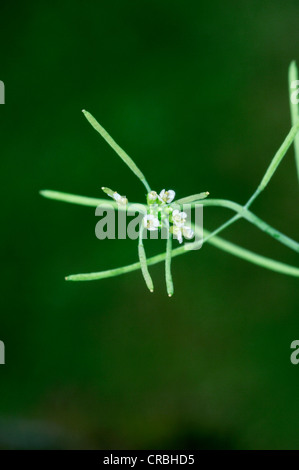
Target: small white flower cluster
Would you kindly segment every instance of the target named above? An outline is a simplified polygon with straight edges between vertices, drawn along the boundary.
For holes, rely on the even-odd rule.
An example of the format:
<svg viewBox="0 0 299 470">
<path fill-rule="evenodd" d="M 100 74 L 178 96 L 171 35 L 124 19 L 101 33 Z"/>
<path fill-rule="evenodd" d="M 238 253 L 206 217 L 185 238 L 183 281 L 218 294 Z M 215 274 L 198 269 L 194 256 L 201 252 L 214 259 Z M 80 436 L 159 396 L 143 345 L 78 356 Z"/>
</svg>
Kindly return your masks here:
<svg viewBox="0 0 299 470">
<path fill-rule="evenodd" d="M 187 214 L 184 212 L 179 212 L 179 210 L 173 210 L 172 215 L 173 226 L 170 229 L 177 240 L 181 243 L 183 242 L 183 237 L 187 239 L 191 239 L 194 237 L 194 233 L 191 227 L 185 225 Z"/>
<path fill-rule="evenodd" d="M 156 191 L 152 191 L 147 195 L 147 199 L 149 207 L 149 212 L 143 219 L 144 227 L 150 231 L 154 231 L 160 229 L 167 218 L 167 227 L 171 221 L 173 225 L 169 229 L 175 238 L 181 243 L 183 242 L 183 237 L 187 239 L 192 239 L 194 235 L 193 229 L 185 225 L 187 218 L 187 214 L 178 210 L 173 208 L 170 204 L 175 199 L 175 191 L 163 189 L 159 195 Z"/>
</svg>

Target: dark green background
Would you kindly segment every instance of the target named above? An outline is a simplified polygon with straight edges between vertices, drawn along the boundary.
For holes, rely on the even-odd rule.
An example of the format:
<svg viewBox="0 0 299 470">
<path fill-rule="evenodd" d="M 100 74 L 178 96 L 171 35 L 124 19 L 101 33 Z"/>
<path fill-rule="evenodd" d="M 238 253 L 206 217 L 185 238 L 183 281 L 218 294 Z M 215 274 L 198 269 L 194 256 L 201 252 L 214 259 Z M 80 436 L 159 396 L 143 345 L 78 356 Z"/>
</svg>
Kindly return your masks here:
<svg viewBox="0 0 299 470">
<path fill-rule="evenodd" d="M 299 1 L 200 2 L 199 1 L 87 1 L 1 3 L 0 52 L 0 78 L 6 84 L 6 104 L 0 108 L 2 199 L 1 209 L 2 263 L 0 338 L 6 345 L 6 366 L 0 366 L 0 448 L 171 448 L 299 448 L 298 424 L 299 416 L 299 367 L 290 363 L 290 343 L 299 337 L 298 280 L 259 268 L 209 246 L 173 261 L 175 296 L 170 299 L 166 296 L 163 264 L 151 268 L 156 292 L 149 295 L 140 272 L 92 283 L 65 283 L 65 274 L 103 270 L 137 261 L 136 241 L 98 241 L 93 233 L 96 221 L 93 209 L 41 199 L 39 189 L 53 189 L 101 198 L 101 185 L 112 187 L 132 200 L 143 201 L 144 187 L 83 118 L 82 107 L 90 111 L 138 163 L 154 189 L 173 188 L 179 197 L 206 190 L 213 196 L 244 203 L 254 190 L 290 126 L 286 69 L 292 59 L 299 59 Z M 292 148 L 265 192 L 255 204 L 254 211 L 277 228 L 298 240 L 298 185 Z M 224 233 L 225 237 L 257 252 L 298 266 L 296 255 L 242 220 Z M 228 211 L 208 207 L 204 212 L 204 226 L 211 230 L 230 216 Z M 162 249 L 158 241 L 146 246 L 151 254 Z"/>
</svg>

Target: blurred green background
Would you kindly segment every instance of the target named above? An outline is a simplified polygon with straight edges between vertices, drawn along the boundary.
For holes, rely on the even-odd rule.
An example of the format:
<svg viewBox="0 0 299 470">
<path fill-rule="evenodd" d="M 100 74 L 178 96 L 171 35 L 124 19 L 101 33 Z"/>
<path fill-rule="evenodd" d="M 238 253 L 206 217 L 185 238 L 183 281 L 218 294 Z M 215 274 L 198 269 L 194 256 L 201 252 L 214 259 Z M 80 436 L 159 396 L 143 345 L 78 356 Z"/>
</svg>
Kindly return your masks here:
<svg viewBox="0 0 299 470">
<path fill-rule="evenodd" d="M 290 128 L 286 69 L 292 59 L 299 59 L 299 1 L 202 2 L 192 1 L 82 1 L 46 2 L 37 0 L 23 3 L 1 2 L 0 36 L 1 46 L 0 78 L 6 84 L 6 104 L 0 107 L 2 219 L 2 264 L 0 338 L 6 345 L 6 365 L 0 367 L 0 448 L 173 449 L 225 449 L 299 448 L 298 431 L 299 409 L 299 367 L 290 363 L 290 343 L 299 337 L 298 280 L 259 268 L 209 246 L 173 261 L 175 295 L 170 300 L 166 295 L 163 264 L 151 268 L 155 286 L 154 296 L 148 293 L 140 272 L 92 283 L 65 283 L 65 274 L 96 271 L 128 264 L 137 260 L 136 241 L 98 241 L 93 232 L 97 220 L 92 209 L 42 199 L 37 192 L 41 189 L 52 189 L 102 198 L 101 185 L 110 186 L 133 200 L 143 201 L 144 187 L 83 118 L 81 108 L 89 110 L 136 161 L 154 189 L 173 188 L 179 197 L 206 190 L 215 198 L 228 198 L 244 204 L 256 187 L 272 157 Z M 266 191 L 254 205 L 254 211 L 272 225 L 298 240 L 298 185 L 292 148 Z M 222 236 L 257 252 L 298 266 L 296 255 L 242 220 L 227 230 Z M 224 209 L 205 208 L 204 227 L 211 230 L 232 215 Z M 162 250 L 159 241 L 146 244 L 149 254 Z"/>
</svg>

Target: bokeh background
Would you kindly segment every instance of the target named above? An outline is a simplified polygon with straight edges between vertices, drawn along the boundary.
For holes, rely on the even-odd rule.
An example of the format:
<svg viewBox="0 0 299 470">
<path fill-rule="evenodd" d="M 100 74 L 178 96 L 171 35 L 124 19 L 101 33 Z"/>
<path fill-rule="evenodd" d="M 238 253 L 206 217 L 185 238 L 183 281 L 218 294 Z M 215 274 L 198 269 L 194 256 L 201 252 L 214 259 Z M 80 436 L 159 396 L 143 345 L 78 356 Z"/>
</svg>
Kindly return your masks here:
<svg viewBox="0 0 299 470">
<path fill-rule="evenodd" d="M 163 264 L 151 268 L 155 286 L 154 296 L 148 293 L 140 272 L 92 283 L 65 283 L 66 274 L 103 270 L 137 261 L 136 241 L 98 241 L 94 234 L 96 219 L 94 209 L 45 200 L 37 193 L 44 188 L 101 198 L 101 185 L 113 187 L 132 200 L 143 201 L 144 187 L 85 120 L 80 109 L 87 108 L 133 157 L 155 189 L 174 188 L 180 197 L 206 190 L 213 196 L 244 203 L 255 189 L 273 155 L 290 128 L 286 71 L 291 60 L 299 58 L 299 1 L 204 2 L 167 0 L 135 1 L 77 1 L 52 2 L 32 1 L 20 3 L 1 2 L 1 33 L 0 78 L 6 84 L 6 104 L 0 108 L 2 199 L 1 209 L 2 263 L 0 338 L 6 345 L 6 365 L 0 367 L 0 448 L 155 449 L 298 449 L 299 367 L 290 363 L 290 343 L 299 337 L 298 280 L 259 268 L 209 246 L 173 261 L 175 296 L 170 299 L 166 296 Z M 258 216 L 298 240 L 298 185 L 292 148 L 265 192 L 253 207 Z M 223 233 L 223 237 L 263 254 L 298 266 L 296 255 L 242 220 Z M 211 230 L 232 215 L 224 209 L 205 208 L 204 227 Z M 162 247 L 159 241 L 146 244 L 149 253 L 159 253 Z"/>
</svg>

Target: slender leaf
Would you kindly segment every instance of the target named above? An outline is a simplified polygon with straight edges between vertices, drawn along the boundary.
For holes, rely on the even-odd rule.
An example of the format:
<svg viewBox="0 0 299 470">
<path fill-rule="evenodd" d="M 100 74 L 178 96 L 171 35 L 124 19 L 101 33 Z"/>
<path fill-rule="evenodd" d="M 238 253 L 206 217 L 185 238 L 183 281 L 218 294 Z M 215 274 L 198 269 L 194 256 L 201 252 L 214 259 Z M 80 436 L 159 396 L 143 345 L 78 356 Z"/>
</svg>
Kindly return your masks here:
<svg viewBox="0 0 299 470">
<path fill-rule="evenodd" d="M 127 165 L 140 180 L 146 188 L 147 192 L 151 191 L 150 187 L 147 182 L 145 177 L 132 159 L 114 140 L 108 133 L 97 121 L 88 111 L 82 110 L 86 118 L 92 126 L 106 141 L 111 147 Z"/>
<path fill-rule="evenodd" d="M 146 255 L 143 243 L 143 226 L 142 223 L 140 229 L 139 233 L 139 237 L 138 252 L 141 270 L 146 284 L 150 292 L 153 292 L 154 290 L 153 282 L 148 269 Z"/>
<path fill-rule="evenodd" d="M 186 197 L 179 199 L 175 201 L 174 202 L 178 204 L 185 204 L 199 201 L 206 198 L 209 194 L 209 192 L 201 192 L 203 193 L 196 194 Z"/>
<path fill-rule="evenodd" d="M 167 293 L 170 298 L 172 296 L 174 292 L 174 288 L 173 283 L 171 271 L 172 251 L 172 235 L 168 229 L 168 235 L 166 245 L 166 250 L 165 269 L 165 273 L 166 283 Z"/>
<path fill-rule="evenodd" d="M 73 204 L 94 207 L 100 206 L 105 207 L 112 207 L 118 210 L 127 210 L 127 207 L 119 204 L 115 201 L 108 199 L 95 198 L 77 195 L 55 191 L 49 190 L 43 190 L 39 193 L 44 197 L 50 199 Z"/>
<path fill-rule="evenodd" d="M 266 187 L 274 174 L 277 168 L 286 154 L 289 148 L 298 134 L 299 126 L 299 119 L 293 126 L 290 130 L 288 134 L 280 147 L 274 156 L 261 181 L 257 189 L 254 193 L 250 198 L 244 207 L 248 208 L 259 195 Z"/>
</svg>

